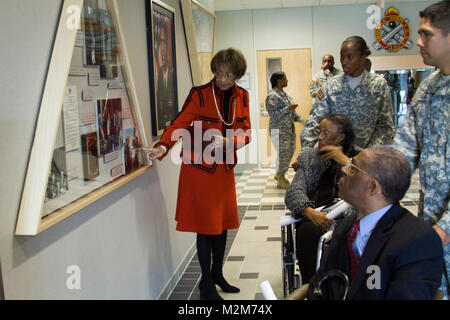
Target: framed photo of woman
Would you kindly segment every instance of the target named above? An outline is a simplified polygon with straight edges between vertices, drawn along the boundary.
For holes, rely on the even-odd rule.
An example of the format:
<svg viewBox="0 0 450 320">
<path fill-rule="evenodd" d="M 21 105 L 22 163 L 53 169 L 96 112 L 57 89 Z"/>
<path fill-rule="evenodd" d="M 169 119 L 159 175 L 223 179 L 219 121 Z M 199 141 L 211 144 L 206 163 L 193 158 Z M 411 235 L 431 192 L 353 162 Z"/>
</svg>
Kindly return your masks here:
<svg viewBox="0 0 450 320">
<path fill-rule="evenodd" d="M 177 81 L 176 66 L 175 29 L 175 10 L 171 7 L 160 1 L 156 0 L 147 0 L 146 5 L 147 29 L 147 41 L 149 65 L 149 75 L 151 106 L 152 132 L 153 136 L 158 136 L 162 134 L 165 128 L 175 117 L 178 112 Z"/>
</svg>

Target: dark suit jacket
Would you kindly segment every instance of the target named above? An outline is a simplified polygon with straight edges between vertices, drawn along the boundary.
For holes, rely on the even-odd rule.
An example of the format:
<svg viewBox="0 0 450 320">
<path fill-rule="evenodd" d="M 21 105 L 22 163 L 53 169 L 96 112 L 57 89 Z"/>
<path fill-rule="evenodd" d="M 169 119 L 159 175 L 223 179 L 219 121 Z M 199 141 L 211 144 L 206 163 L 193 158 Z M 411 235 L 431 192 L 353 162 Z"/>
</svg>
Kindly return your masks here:
<svg viewBox="0 0 450 320">
<path fill-rule="evenodd" d="M 396 203 L 384 215 L 378 222 L 373 231 L 360 258 L 359 265 L 353 284 L 349 290 L 347 298 L 356 300 L 393 299 L 432 299 L 441 282 L 443 270 L 443 251 L 441 239 L 431 226 Z M 310 282 L 310 289 L 308 296 L 312 298 L 312 289 L 315 283 L 319 281 L 321 274 L 329 270 L 338 269 L 349 275 L 349 260 L 347 240 L 348 233 L 356 218 L 356 214 L 352 214 L 341 221 L 334 231 L 327 256 Z M 367 283 L 373 284 L 374 271 L 366 269 L 373 264 L 379 267 L 380 283 L 379 289 L 370 289 Z M 333 281 L 327 283 L 329 293 L 333 290 Z"/>
</svg>

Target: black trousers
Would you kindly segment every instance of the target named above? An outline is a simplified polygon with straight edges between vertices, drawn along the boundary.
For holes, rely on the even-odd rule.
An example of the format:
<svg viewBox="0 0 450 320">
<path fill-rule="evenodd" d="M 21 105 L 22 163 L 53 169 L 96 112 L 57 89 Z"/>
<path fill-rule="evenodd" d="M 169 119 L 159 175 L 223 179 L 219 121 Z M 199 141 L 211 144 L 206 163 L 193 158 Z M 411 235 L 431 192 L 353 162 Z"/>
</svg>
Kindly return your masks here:
<svg viewBox="0 0 450 320">
<path fill-rule="evenodd" d="M 320 228 L 315 226 L 310 220 L 306 219 L 301 221 L 296 224 L 296 252 L 299 266 L 302 278 L 302 284 L 308 283 L 316 271 L 317 254 L 318 250 L 317 250 L 320 238 L 324 233 Z"/>
</svg>

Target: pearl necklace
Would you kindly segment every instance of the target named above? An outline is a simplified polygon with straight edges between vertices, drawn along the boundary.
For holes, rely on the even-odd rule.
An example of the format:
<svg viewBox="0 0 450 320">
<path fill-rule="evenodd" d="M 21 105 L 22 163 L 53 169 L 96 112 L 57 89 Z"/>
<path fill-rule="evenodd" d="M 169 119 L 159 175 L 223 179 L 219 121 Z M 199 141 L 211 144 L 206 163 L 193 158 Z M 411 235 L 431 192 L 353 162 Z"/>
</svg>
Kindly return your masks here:
<svg viewBox="0 0 450 320">
<path fill-rule="evenodd" d="M 215 95 L 214 87 L 214 83 L 212 81 L 212 91 L 214 100 L 217 113 L 220 119 L 224 124 L 228 126 L 232 126 L 235 120 L 236 104 L 236 99 L 234 100 L 233 109 L 233 119 L 231 123 L 228 123 L 224 121 L 218 107 Z"/>
</svg>

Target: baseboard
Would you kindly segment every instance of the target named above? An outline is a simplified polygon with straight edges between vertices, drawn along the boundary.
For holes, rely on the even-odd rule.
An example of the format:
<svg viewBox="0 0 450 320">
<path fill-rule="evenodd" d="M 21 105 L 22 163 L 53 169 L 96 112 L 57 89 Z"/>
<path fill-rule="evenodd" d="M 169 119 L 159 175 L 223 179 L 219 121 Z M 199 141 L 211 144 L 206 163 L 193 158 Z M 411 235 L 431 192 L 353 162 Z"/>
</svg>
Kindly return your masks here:
<svg viewBox="0 0 450 320">
<path fill-rule="evenodd" d="M 170 296 L 172 292 L 183 275 L 193 257 L 196 253 L 196 243 L 194 240 L 194 242 L 176 269 L 174 273 L 162 291 L 157 299 L 158 300 L 167 300 Z"/>
<path fill-rule="evenodd" d="M 1 261 L 0 259 L 0 300 L 5 300 L 4 290 L 2 274 Z"/>
</svg>

